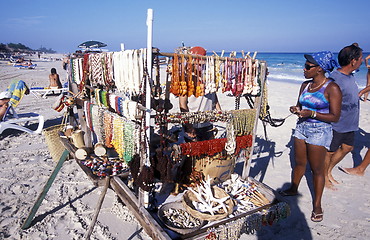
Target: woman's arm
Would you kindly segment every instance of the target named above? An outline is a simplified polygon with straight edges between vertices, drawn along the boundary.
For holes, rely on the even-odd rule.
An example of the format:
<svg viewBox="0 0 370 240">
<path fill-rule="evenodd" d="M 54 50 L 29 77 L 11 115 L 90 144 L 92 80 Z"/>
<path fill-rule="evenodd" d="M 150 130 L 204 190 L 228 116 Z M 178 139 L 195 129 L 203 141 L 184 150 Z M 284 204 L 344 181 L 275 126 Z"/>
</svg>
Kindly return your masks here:
<svg viewBox="0 0 370 240">
<path fill-rule="evenodd" d="M 341 111 L 342 99 L 342 93 L 339 87 L 336 83 L 332 82 L 327 86 L 326 91 L 328 100 L 330 105 L 329 108 L 329 113 L 325 114 L 321 113 L 316 113 L 316 119 L 327 122 L 336 122 L 339 120 Z"/>
</svg>

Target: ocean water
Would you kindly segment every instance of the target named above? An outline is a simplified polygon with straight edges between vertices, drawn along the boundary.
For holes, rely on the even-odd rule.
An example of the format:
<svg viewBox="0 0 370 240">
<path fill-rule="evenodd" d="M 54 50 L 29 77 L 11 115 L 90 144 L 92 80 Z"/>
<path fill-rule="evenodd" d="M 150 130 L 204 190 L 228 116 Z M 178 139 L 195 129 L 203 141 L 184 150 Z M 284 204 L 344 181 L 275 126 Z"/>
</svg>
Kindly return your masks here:
<svg viewBox="0 0 370 240">
<path fill-rule="evenodd" d="M 267 62 L 268 70 L 269 71 L 268 80 L 279 81 L 284 81 L 301 84 L 305 79 L 303 74 L 303 70 L 305 62 L 304 53 L 261 53 L 256 54 L 256 59 L 263 60 Z M 367 69 L 364 61 L 359 70 L 355 75 L 360 90 L 366 86 L 366 79 Z M 370 54 L 370 53 L 363 53 L 364 58 Z M 237 57 L 242 57 L 241 53 L 237 53 Z M 228 56 L 230 54 L 225 52 L 224 56 Z M 336 61 L 337 59 L 337 53 L 334 53 Z"/>
</svg>

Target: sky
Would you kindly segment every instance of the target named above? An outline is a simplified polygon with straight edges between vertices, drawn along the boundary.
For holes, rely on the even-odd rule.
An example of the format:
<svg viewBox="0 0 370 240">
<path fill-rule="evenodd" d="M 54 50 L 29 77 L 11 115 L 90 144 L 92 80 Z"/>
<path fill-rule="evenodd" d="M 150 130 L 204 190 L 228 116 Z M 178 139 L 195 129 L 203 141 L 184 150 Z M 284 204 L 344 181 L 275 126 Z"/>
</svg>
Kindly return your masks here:
<svg viewBox="0 0 370 240">
<path fill-rule="evenodd" d="M 103 1 L 69 0 L 60 1 L 40 0 L 29 1 L 18 0 L 16 1 L 3 1 L 1 5 L 0 24 L 0 43 L 21 43 L 33 49 L 37 49 L 41 47 L 50 48 L 60 53 L 68 53 L 79 50 L 78 45 L 83 42 L 90 40 L 97 40 L 107 44 L 106 49 L 110 51 L 119 51 L 121 42 L 125 44 L 126 49 L 145 48 L 147 43 L 147 15 L 148 9 L 153 9 L 153 46 L 159 48 L 161 52 L 172 52 L 183 43 L 187 46 L 201 46 L 210 51 L 215 51 L 276 52 L 312 52 L 326 50 L 337 52 L 343 47 L 358 41 L 361 48 L 366 52 L 370 52 L 370 0 L 279 0 L 189 0 L 185 1 L 169 0 L 107 0 Z"/>
</svg>

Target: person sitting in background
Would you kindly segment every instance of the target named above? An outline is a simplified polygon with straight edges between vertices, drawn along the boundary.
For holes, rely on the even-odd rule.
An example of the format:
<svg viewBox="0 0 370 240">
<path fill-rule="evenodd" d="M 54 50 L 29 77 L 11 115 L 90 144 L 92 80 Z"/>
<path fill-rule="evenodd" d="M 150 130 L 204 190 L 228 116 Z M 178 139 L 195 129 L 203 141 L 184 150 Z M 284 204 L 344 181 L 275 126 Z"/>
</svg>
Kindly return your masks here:
<svg viewBox="0 0 370 240">
<path fill-rule="evenodd" d="M 24 62 L 24 58 L 23 57 L 19 57 L 16 61 L 16 63 L 23 64 Z"/>
<path fill-rule="evenodd" d="M 31 59 L 27 62 L 23 62 L 22 65 L 25 66 L 32 66 L 33 64 Z"/>
<path fill-rule="evenodd" d="M 54 68 L 51 69 L 51 74 L 49 74 L 49 88 L 62 88 L 62 85 L 60 81 L 59 75 L 57 73 L 56 69 Z"/>
<path fill-rule="evenodd" d="M 325 181 L 325 156 L 332 139 L 332 129 L 331 122 L 339 121 L 342 97 L 339 86 L 331 79 L 325 76 L 325 72 L 331 72 L 334 68 L 338 66 L 331 52 L 327 51 L 323 51 L 309 55 L 305 54 L 306 61 L 304 71 L 304 78 L 313 80 L 306 81 L 300 86 L 299 97 L 296 105 L 290 107 L 290 112 L 299 116 L 293 136 L 294 138 L 295 164 L 293 169 L 290 188 L 280 192 L 283 196 L 293 196 L 298 194 L 298 188 L 303 175 L 305 174 L 307 162 L 309 162 L 312 171 L 313 177 L 314 194 L 313 199 L 313 208 L 311 216 L 311 220 L 315 222 L 319 222 L 323 220 L 323 212 L 321 204 Z"/>
<path fill-rule="evenodd" d="M 5 115 L 9 106 L 9 102 L 11 97 L 12 97 L 11 93 L 7 91 L 5 91 L 0 93 L 0 121 L 3 121 Z"/>
</svg>

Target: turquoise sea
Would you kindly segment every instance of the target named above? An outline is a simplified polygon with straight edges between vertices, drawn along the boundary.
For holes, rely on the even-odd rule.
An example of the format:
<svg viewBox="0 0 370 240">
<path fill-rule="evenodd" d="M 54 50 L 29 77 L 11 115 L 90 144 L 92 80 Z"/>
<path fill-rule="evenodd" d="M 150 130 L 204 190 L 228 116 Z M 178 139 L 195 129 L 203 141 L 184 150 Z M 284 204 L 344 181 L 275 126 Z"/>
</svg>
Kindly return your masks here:
<svg viewBox="0 0 370 240">
<path fill-rule="evenodd" d="M 264 53 L 260 52 L 262 53 L 257 53 L 256 58 L 267 62 L 269 74 L 268 76 L 268 80 L 277 81 L 285 81 L 295 83 L 300 83 L 305 80 L 303 74 L 303 70 L 305 61 L 304 54 L 306 53 Z M 361 89 L 366 86 L 366 79 L 367 69 L 364 61 L 358 72 L 355 74 L 359 88 Z M 364 58 L 370 54 L 370 53 L 363 53 Z M 242 57 L 241 53 L 237 53 L 237 57 Z M 336 59 L 337 61 L 337 53 L 334 53 Z M 224 56 L 228 56 L 229 53 L 225 53 Z"/>
</svg>

